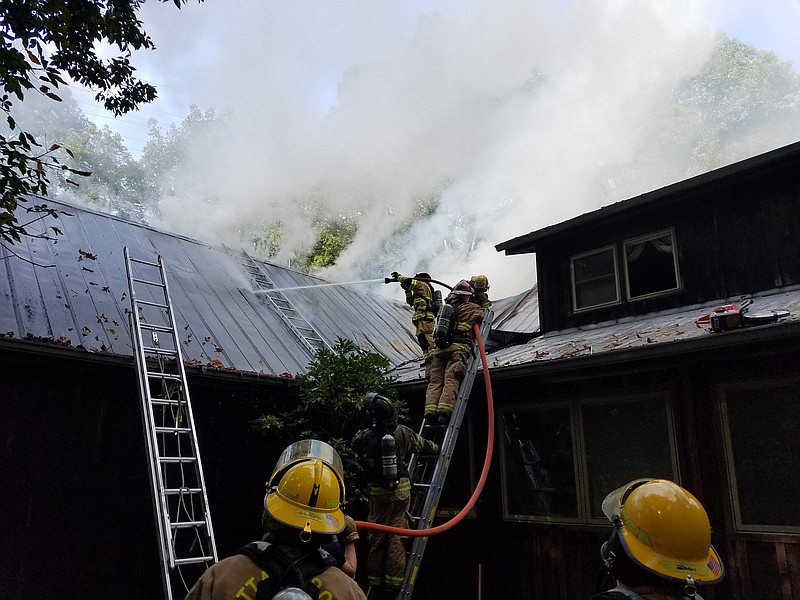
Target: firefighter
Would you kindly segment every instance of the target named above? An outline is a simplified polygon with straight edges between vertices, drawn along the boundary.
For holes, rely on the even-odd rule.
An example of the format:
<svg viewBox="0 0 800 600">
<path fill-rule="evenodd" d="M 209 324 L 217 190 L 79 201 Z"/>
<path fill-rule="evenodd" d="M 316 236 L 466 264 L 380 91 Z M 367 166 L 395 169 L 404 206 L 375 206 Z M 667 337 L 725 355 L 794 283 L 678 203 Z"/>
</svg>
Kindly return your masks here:
<svg viewBox="0 0 800 600">
<path fill-rule="evenodd" d="M 444 323 L 447 310 L 442 309 L 442 318 L 438 321 L 435 334 L 437 348 L 433 355 L 428 370 L 429 381 L 426 393 L 425 408 L 425 416 L 430 419 L 438 415 L 439 424 L 446 425 L 449 421 L 454 410 L 459 388 L 466 371 L 467 358 L 471 354 L 474 337 L 473 326 L 481 322 L 483 315 L 483 309 L 471 300 L 473 291 L 468 281 L 462 279 L 451 291 L 444 302 L 454 308 L 449 324 Z"/>
<path fill-rule="evenodd" d="M 469 282 L 473 290 L 473 302 L 485 309 L 491 307 L 492 303 L 488 298 L 489 282 L 486 275 L 473 275 Z"/>
<path fill-rule="evenodd" d="M 414 309 L 412 320 L 415 330 L 415 335 L 422 350 L 424 363 L 429 363 L 435 349 L 433 341 L 433 330 L 436 309 L 431 285 L 427 282 L 432 278 L 427 272 L 417 272 L 413 278 L 404 276 L 397 272 L 393 272 L 387 281 L 398 281 L 405 292 L 406 303 Z"/>
<path fill-rule="evenodd" d="M 396 408 L 390 399 L 372 392 L 366 395 L 364 405 L 371 423 L 369 427 L 359 430 L 353 438 L 352 447 L 355 452 L 365 457 L 368 469 L 369 521 L 399 528 L 408 528 L 407 514 L 410 505 L 411 487 L 406 462 L 412 453 L 420 455 L 435 455 L 440 450 L 436 444 L 423 438 L 408 427 L 397 423 L 398 415 Z M 367 562 L 367 574 L 370 587 L 370 598 L 395 598 L 402 584 L 405 568 L 405 546 L 403 537 L 369 529 L 368 536 L 370 546 Z"/>
<path fill-rule="evenodd" d="M 612 589 L 592 596 L 592 600 L 630 599 L 667 600 L 689 599 L 703 600 L 697 592 L 697 586 L 716 584 L 724 578 L 724 568 L 718 554 L 711 544 L 711 528 L 705 509 L 691 493 L 671 481 L 656 479 L 637 479 L 610 493 L 602 503 L 603 512 L 615 526 L 609 540 L 601 547 L 601 557 L 608 571 L 618 584 Z"/>
<path fill-rule="evenodd" d="M 248 544 L 237 553 L 208 568 L 186 596 L 186 600 L 206 600 L 255 599 L 260 587 L 268 586 L 266 598 L 273 598 L 283 587 L 300 589 L 314 597 L 348 600 L 365 600 L 365 595 L 352 578 L 335 566 L 336 560 L 320 546 L 331 540 L 346 527 L 342 508 L 344 501 L 344 487 L 342 463 L 338 453 L 329 445 L 317 440 L 303 440 L 291 445 L 283 451 L 267 484 L 262 525 L 265 533 L 262 541 Z M 303 597 L 283 591 L 287 597 Z M 298 568 L 286 568 L 290 563 Z"/>
</svg>

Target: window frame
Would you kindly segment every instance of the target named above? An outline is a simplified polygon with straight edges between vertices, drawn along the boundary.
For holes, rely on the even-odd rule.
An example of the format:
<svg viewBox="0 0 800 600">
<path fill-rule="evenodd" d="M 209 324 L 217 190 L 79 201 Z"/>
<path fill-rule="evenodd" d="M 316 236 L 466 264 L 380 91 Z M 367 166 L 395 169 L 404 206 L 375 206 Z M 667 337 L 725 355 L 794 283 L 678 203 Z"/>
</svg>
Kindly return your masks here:
<svg viewBox="0 0 800 600">
<path fill-rule="evenodd" d="M 509 491 L 506 466 L 508 459 L 506 455 L 505 432 L 504 425 L 505 421 L 504 416 L 506 412 L 535 411 L 556 408 L 567 407 L 570 417 L 573 460 L 577 458 L 577 449 L 574 426 L 576 419 L 574 403 L 568 400 L 556 400 L 549 402 L 532 404 L 528 403 L 515 403 L 501 408 L 497 426 L 500 430 L 497 435 L 500 440 L 501 494 L 503 521 L 559 524 L 580 525 L 584 523 L 581 512 L 582 505 L 579 492 L 576 502 L 576 510 L 578 515 L 576 518 L 543 516 L 519 514 L 511 514 L 508 509 Z M 580 477 L 576 464 L 575 473 L 575 482 L 576 490 L 580 489 Z"/>
<path fill-rule="evenodd" d="M 763 380 L 722 384 L 718 386 L 718 404 L 724 459 L 728 485 L 728 494 L 730 503 L 732 524 L 734 532 L 748 534 L 778 534 L 792 536 L 800 536 L 800 526 L 783 526 L 756 524 L 745 524 L 742 519 L 735 466 L 727 402 L 727 392 L 756 391 L 762 391 L 766 388 L 783 388 L 791 386 L 800 388 L 800 378 L 795 377 L 773 380 Z"/>
<path fill-rule="evenodd" d="M 663 402 L 666 417 L 669 452 L 674 481 L 680 483 L 680 465 L 672 395 L 669 390 L 662 390 L 611 396 L 603 395 L 569 399 L 556 399 L 540 403 L 523 402 L 510 404 L 502 407 L 499 412 L 496 435 L 501 440 L 500 447 L 502 521 L 566 525 L 585 527 L 608 527 L 608 520 L 592 517 L 591 501 L 582 406 L 659 399 Z M 509 497 L 512 492 L 509 488 L 508 474 L 509 458 L 506 454 L 505 431 L 505 414 L 509 412 L 528 412 L 561 407 L 567 407 L 569 411 L 577 507 L 577 518 L 512 514 L 509 510 Z"/>
<path fill-rule="evenodd" d="M 618 252 L 616 242 L 608 245 L 570 256 L 570 273 L 572 304 L 574 313 L 579 314 L 602 308 L 618 305 L 622 303 L 622 296 L 620 286 L 620 280 Z M 575 276 L 575 261 L 581 258 L 597 254 L 610 250 L 612 251 L 612 259 L 614 270 L 614 286 L 616 294 L 615 300 L 578 308 L 577 293 L 577 288 Z"/>
<path fill-rule="evenodd" d="M 585 524 L 590 525 L 600 525 L 607 526 L 609 521 L 605 518 L 592 518 L 589 478 L 583 417 L 584 413 L 583 407 L 591 405 L 629 403 L 650 400 L 662 399 L 666 415 L 667 434 L 672 472 L 672 481 L 680 484 L 681 477 L 677 443 L 677 436 L 671 395 L 667 390 L 652 392 L 645 392 L 620 396 L 604 396 L 580 400 L 577 413 L 580 420 L 580 452 L 579 459 L 584 486 L 581 495 L 584 502 L 583 510 L 585 515 Z M 647 477 L 648 475 L 642 473 L 639 477 Z"/>
<path fill-rule="evenodd" d="M 679 293 L 683 288 L 682 280 L 680 274 L 677 237 L 673 226 L 662 230 L 630 238 L 624 239 L 620 242 L 622 251 L 625 294 L 626 302 L 637 302 L 669 295 Z M 676 287 L 669 289 L 633 297 L 630 291 L 630 276 L 628 268 L 627 250 L 627 246 L 631 244 L 644 243 L 664 236 L 670 234 L 674 250 L 673 253 L 673 265 L 676 284 Z"/>
</svg>

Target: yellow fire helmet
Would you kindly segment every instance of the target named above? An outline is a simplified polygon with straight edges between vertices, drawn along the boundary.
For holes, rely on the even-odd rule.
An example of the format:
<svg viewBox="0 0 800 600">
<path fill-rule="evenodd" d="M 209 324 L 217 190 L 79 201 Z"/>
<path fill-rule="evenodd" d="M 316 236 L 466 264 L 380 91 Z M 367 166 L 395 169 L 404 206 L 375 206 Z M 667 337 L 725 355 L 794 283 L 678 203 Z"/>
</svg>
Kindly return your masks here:
<svg viewBox="0 0 800 600">
<path fill-rule="evenodd" d="M 486 275 L 475 275 L 470 278 L 470 283 L 476 291 L 486 291 L 490 288 L 488 279 Z"/>
<path fill-rule="evenodd" d="M 330 535 L 342 532 L 345 526 L 343 507 L 345 499 L 345 488 L 342 476 L 341 459 L 332 447 L 317 440 L 304 440 L 287 448 L 282 454 L 270 479 L 264 503 L 267 513 L 278 522 L 302 530 L 301 539 L 308 541 L 313 533 Z M 324 458 L 311 454 L 323 454 Z"/>
<path fill-rule="evenodd" d="M 718 583 L 724 576 L 724 568 L 718 553 L 710 544 L 711 530 L 707 513 L 699 501 L 689 492 L 671 481 L 655 479 L 637 479 L 610 493 L 602 503 L 602 511 L 615 525 L 625 551 L 632 560 L 647 571 L 676 582 L 692 581 L 700 585 Z"/>
</svg>

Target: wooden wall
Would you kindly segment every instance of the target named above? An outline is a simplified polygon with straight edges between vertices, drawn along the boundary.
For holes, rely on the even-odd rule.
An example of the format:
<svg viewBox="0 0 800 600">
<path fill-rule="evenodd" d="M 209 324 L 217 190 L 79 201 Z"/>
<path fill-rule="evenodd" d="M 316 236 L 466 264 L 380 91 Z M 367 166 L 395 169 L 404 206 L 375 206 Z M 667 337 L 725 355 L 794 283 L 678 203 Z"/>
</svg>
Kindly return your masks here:
<svg viewBox="0 0 800 600">
<path fill-rule="evenodd" d="M 682 484 L 700 497 L 710 517 L 713 533 L 712 541 L 721 555 L 728 573 L 724 582 L 701 592 L 707 600 L 748 600 L 759 597 L 783 600 L 800 600 L 800 535 L 734 532 L 716 389 L 720 384 L 800 375 L 800 341 L 787 342 L 783 345 L 763 343 L 654 361 L 639 360 L 597 369 L 563 370 L 535 375 L 493 374 L 493 392 L 497 412 L 506 404 L 518 404 L 523 397 L 532 403 L 545 403 L 557 397 L 625 394 L 643 389 L 668 390 L 672 399 Z M 551 598 L 587 599 L 592 594 L 602 569 L 598 550 L 610 532 L 610 526 L 572 525 L 508 521 L 503 519 L 499 456 L 496 451 L 487 484 L 477 507 L 477 519 L 458 526 L 455 531 L 431 539 L 420 571 L 419 598 L 457 597 L 478 600 L 477 565 L 482 564 L 482 598 L 520 599 Z M 486 407 L 480 377 L 475 384 L 470 408 L 477 433 L 475 441 L 476 463 L 482 464 Z"/>
<path fill-rule="evenodd" d="M 160 566 L 134 364 L 110 364 L 39 354 L 21 353 L 0 349 L 0 517 L 3 542 L 0 546 L 0 597 L 6 599 L 56 595 L 62 599 L 162 598 Z M 247 542 L 260 538 L 263 486 L 284 444 L 250 432 L 247 425 L 269 405 L 286 401 L 291 395 L 286 384 L 258 385 L 232 379 L 224 382 L 189 374 L 189 381 L 219 555 L 225 557 Z"/>
<path fill-rule="evenodd" d="M 795 174 L 800 165 L 792 164 L 760 176 L 740 180 L 733 177 L 697 194 L 654 203 L 646 209 L 638 209 L 612 219 L 603 219 L 563 238 L 541 243 L 537 249 L 537 270 L 539 282 L 540 310 L 543 331 L 558 330 L 660 310 L 710 301 L 800 283 L 800 178 Z M 679 266 L 684 288 L 682 292 L 653 299 L 622 304 L 576 315 L 572 314 L 570 257 L 611 243 L 657 231 L 674 226 L 679 252 Z"/>
</svg>

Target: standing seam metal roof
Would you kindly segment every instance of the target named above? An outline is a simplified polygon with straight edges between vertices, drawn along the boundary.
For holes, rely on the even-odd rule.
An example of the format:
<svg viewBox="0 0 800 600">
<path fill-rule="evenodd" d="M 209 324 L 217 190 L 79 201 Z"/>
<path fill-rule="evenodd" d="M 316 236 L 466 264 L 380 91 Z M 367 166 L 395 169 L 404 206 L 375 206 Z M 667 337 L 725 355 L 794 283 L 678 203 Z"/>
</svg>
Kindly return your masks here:
<svg viewBox="0 0 800 600">
<path fill-rule="evenodd" d="M 204 364 L 217 360 L 226 368 L 272 375 L 303 373 L 312 355 L 264 298 L 254 293 L 241 261 L 241 252 L 201 242 L 84 208 L 41 198 L 62 214 L 57 221 L 48 216 L 29 228 L 43 232 L 47 226 L 57 226 L 64 232 L 51 240 L 27 236 L 18 244 L 0 249 L 0 337 L 26 339 L 118 355 L 133 355 L 127 314 L 130 304 L 123 249 L 127 245 L 132 257 L 152 261 L 160 254 L 164 261 L 184 359 Z M 330 346 L 339 338 L 353 340 L 358 347 L 384 354 L 393 366 L 421 358 L 411 325 L 411 311 L 405 304 L 353 287 L 321 286 L 325 280 L 262 261 L 255 261 L 277 287 L 317 286 L 283 292 Z M 21 207 L 20 221 L 29 220 Z"/>
</svg>

